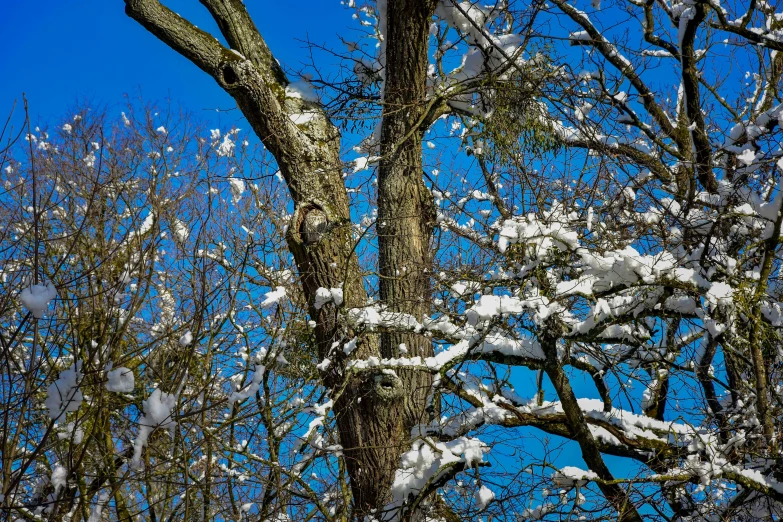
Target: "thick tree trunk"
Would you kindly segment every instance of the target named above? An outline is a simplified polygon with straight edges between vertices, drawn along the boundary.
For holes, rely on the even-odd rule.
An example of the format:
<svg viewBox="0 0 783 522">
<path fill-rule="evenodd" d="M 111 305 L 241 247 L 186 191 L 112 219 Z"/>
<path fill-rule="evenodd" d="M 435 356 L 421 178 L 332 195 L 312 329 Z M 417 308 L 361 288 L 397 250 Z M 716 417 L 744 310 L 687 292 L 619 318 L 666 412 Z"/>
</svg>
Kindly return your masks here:
<svg viewBox="0 0 783 522">
<path fill-rule="evenodd" d="M 378 229 L 380 298 L 390 311 L 411 314 L 420 320 L 431 310 L 431 235 L 435 217 L 433 199 L 422 178 L 422 120 L 426 112 L 426 82 L 429 28 L 435 7 L 434 0 L 393 0 L 388 3 L 387 25 L 385 93 L 381 131 L 381 158 L 378 176 Z M 406 384 L 405 421 L 407 428 L 423 421 L 424 403 L 431 384 L 431 375 L 410 372 L 403 377 Z M 399 357 L 401 344 L 406 346 L 409 356 L 427 357 L 433 354 L 432 343 L 423 335 L 401 332 L 389 332 L 381 337 L 381 352 L 384 357 Z"/>
<path fill-rule="evenodd" d="M 391 0 L 386 13 L 385 78 L 380 150 L 381 156 L 378 177 L 378 215 L 377 226 L 379 257 L 380 299 L 389 311 L 413 315 L 420 320 L 430 311 L 431 234 L 434 221 L 433 199 L 422 179 L 422 119 L 425 113 L 426 81 L 429 27 L 435 7 L 434 0 Z M 427 420 L 427 397 L 433 380 L 428 372 L 398 371 L 399 381 L 377 383 L 386 388 L 377 392 L 373 401 L 363 401 L 359 406 L 363 410 L 354 429 L 341 430 L 345 442 L 350 441 L 357 446 L 380 444 L 384 448 L 376 450 L 377 460 L 368 465 L 368 460 L 349 462 L 349 471 L 355 487 L 355 505 L 363 513 L 388 501 L 388 492 L 401 452 L 408 448 L 411 427 Z M 388 330 L 380 336 L 381 357 L 399 357 L 404 344 L 409 356 L 432 356 L 432 342 L 422 335 Z"/>
<path fill-rule="evenodd" d="M 431 377 L 410 372 L 400 376 L 362 375 L 343 383 L 343 371 L 346 361 L 341 349 L 332 347 L 352 334 L 341 321 L 335 305 L 314 309 L 316 289 L 343 286 L 345 307 L 366 306 L 367 298 L 351 235 L 349 206 L 339 155 L 340 136 L 318 104 L 285 95 L 288 82 L 240 0 L 201 0 L 215 19 L 230 48 L 226 49 L 213 37 L 154 0 L 125 0 L 127 14 L 215 79 L 232 96 L 259 138 L 275 157 L 296 207 L 287 238 L 316 327 L 319 355 L 334 360 L 323 376 L 325 385 L 337 393 L 334 409 L 358 516 L 383 506 L 389 499 L 390 487 L 402 452 L 408 448 L 411 426 L 426 419 L 425 408 Z M 428 30 L 435 0 L 392 0 L 388 8 L 386 93 L 382 127 L 379 185 L 379 266 L 381 299 L 391 310 L 411 314 L 420 319 L 430 308 L 430 236 L 433 221 L 432 199 L 422 180 L 421 129 L 426 83 Z M 352 357 L 396 356 L 403 342 L 411 355 L 432 355 L 432 345 L 424 336 L 386 332 L 379 336 L 364 336 Z M 290 116 L 307 111 L 314 116 L 304 125 L 296 125 Z"/>
</svg>

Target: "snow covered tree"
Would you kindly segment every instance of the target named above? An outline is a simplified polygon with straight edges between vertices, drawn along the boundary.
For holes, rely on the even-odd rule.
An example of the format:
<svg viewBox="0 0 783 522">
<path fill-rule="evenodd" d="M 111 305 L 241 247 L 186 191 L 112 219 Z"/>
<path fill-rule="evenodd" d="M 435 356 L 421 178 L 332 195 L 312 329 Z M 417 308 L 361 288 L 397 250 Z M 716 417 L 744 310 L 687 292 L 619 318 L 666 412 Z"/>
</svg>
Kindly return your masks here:
<svg viewBox="0 0 783 522">
<path fill-rule="evenodd" d="M 2 198 L 3 290 L 3 510 L 21 518 L 117 519 L 400 520 L 776 520 L 783 516 L 783 363 L 780 240 L 783 223 L 781 96 L 783 13 L 773 3 L 688 0 L 503 2 L 490 5 L 463 0 L 386 0 L 345 3 L 363 32 L 341 52 L 342 74 L 313 67 L 295 81 L 274 58 L 242 0 L 201 0 L 220 31 L 220 41 L 155 0 L 125 0 L 127 14 L 209 75 L 233 97 L 262 146 L 255 160 L 238 130 L 191 131 L 166 114 L 110 122 L 81 115 L 60 125 L 59 137 L 28 129 L 25 160 L 10 146 L 2 159 L 8 181 Z"/>
<path fill-rule="evenodd" d="M 375 375 L 346 371 L 350 357 L 336 348 L 354 337 L 352 329 L 343 323 L 338 305 L 353 309 L 367 305 L 367 295 L 352 238 L 350 208 L 342 174 L 339 133 L 323 109 L 305 89 L 289 83 L 253 23 L 244 5 L 238 1 L 203 2 L 221 29 L 227 47 L 157 2 L 126 2 L 127 13 L 214 78 L 236 101 L 258 136 L 277 161 L 296 207 L 286 236 L 316 328 L 318 354 L 329 363 L 322 366 L 324 384 L 336 393 L 334 408 L 357 514 L 382 507 L 388 500 L 393 474 L 412 427 L 428 420 L 427 400 L 432 379 L 428 372 L 405 371 L 399 376 L 375 371 Z M 382 36 L 385 111 L 380 128 L 378 198 L 378 219 L 389 228 L 378 234 L 378 264 L 379 296 L 389 312 L 406 313 L 421 321 L 430 306 L 430 238 L 435 216 L 431 196 L 422 179 L 422 121 L 437 116 L 426 101 L 429 28 L 436 5 L 433 1 L 392 3 L 389 15 L 381 17 L 378 30 L 390 37 Z M 428 357 L 434 355 L 431 341 L 420 334 L 390 330 L 379 335 L 360 335 L 352 358 L 398 356 L 400 344 L 409 346 L 411 356 Z M 341 298 L 318 307 L 319 289 L 339 289 Z"/>
</svg>

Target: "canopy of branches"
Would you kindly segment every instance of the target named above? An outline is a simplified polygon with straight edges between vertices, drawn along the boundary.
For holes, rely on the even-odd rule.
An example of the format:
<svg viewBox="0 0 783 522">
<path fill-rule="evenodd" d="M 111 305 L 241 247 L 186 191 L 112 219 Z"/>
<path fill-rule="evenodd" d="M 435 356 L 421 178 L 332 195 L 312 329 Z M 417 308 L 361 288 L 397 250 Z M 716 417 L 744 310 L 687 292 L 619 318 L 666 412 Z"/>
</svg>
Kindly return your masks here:
<svg viewBox="0 0 783 522">
<path fill-rule="evenodd" d="M 238 0 L 201 0 L 220 28 L 219 41 L 154 0 L 126 0 L 126 13 L 228 91 L 247 120 L 238 128 L 209 129 L 173 107 L 77 108 L 56 121 L 5 126 L 0 150 L 0 514 L 10 520 L 454 521 L 459 520 L 780 520 L 783 515 L 783 292 L 780 282 L 783 215 L 783 95 L 783 12 L 775 2 L 684 0 L 532 1 L 388 0 L 344 2 L 355 16 L 339 48 L 313 45 L 313 65 L 298 72 L 278 63 L 251 20 L 255 9 Z M 292 7 L 280 2 L 273 9 L 283 18 Z"/>
</svg>

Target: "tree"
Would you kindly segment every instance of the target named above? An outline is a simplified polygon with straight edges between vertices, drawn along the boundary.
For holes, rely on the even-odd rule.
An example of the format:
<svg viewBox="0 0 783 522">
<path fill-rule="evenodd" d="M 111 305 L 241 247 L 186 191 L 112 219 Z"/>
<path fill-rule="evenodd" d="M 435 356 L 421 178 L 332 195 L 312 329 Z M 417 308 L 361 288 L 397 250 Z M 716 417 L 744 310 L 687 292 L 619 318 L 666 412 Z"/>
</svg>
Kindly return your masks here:
<svg viewBox="0 0 783 522">
<path fill-rule="evenodd" d="M 113 140 L 95 139 L 110 123 L 86 118 L 62 125 L 60 142 L 27 128 L 28 159 L 2 162 L 29 174 L 3 195 L 4 294 L 4 354 L 3 509 L 17 517 L 129 518 L 140 512 L 160 519 L 367 520 L 551 519 L 776 520 L 783 509 L 781 349 L 780 244 L 783 194 L 780 189 L 780 16 L 773 5 L 686 2 L 545 3 L 392 0 L 351 7 L 370 38 L 347 43 L 344 76 L 288 80 L 240 0 L 202 0 L 221 32 L 223 43 L 154 0 L 126 0 L 126 13 L 207 73 L 233 97 L 263 146 L 256 164 L 234 130 L 201 135 L 150 115 L 118 126 Z M 109 364 L 121 361 L 143 384 L 137 393 L 115 395 L 126 386 Z M 233 347 L 239 346 L 241 371 L 231 371 Z M 356 157 L 344 163 L 342 149 L 355 143 Z M 130 283 L 129 305 L 113 305 Z M 747 64 L 749 71 L 726 70 L 726 63 Z M 141 175 L 142 188 L 126 178 L 128 171 Z M 64 186 L 78 192 L 59 199 Z"/>
<path fill-rule="evenodd" d="M 199 408 L 199 397 L 223 392 L 226 352 L 236 350 L 236 320 L 249 328 L 255 311 L 233 311 L 244 304 L 242 285 L 248 253 L 248 227 L 254 227 L 265 248 L 253 250 L 271 264 L 280 241 L 264 234 L 277 226 L 274 189 L 252 200 L 268 217 L 263 226 L 250 218 L 240 223 L 219 210 L 224 206 L 218 187 L 232 194 L 231 200 L 238 206 L 245 183 L 229 176 L 243 161 L 245 148 L 234 129 L 223 135 L 215 128 L 209 140 L 196 136 L 200 131 L 189 121 L 169 112 L 138 111 L 109 123 L 100 111 L 79 106 L 56 130 L 26 129 L 24 142 L 13 136 L 4 152 L 3 167 L 6 178 L 2 200 L 3 296 L 0 314 L 3 323 L 2 448 L 4 515 L 29 519 L 100 519 L 102 507 L 111 503 L 117 520 L 130 520 L 139 513 L 190 517 L 208 512 L 214 486 L 207 480 L 197 485 L 204 497 L 192 501 L 188 493 L 181 504 L 172 507 L 171 487 L 201 467 L 209 477 L 214 441 L 187 434 L 196 429 L 202 434 L 221 412 Z M 174 397 L 194 407 L 175 421 L 185 431 L 167 442 L 155 428 L 158 424 L 172 426 L 171 420 L 157 412 Z M 282 284 L 287 274 L 258 270 L 251 277 L 268 285 Z M 253 328 L 263 338 L 274 338 L 275 322 L 267 320 Z M 125 466 L 147 468 L 138 480 L 129 481 Z M 209 343 L 203 354 L 193 350 L 191 344 Z M 159 395 L 133 392 L 151 385 Z M 56 296 L 56 313 L 45 312 Z M 219 512 L 238 510 L 239 506 L 226 505 Z"/>
<path fill-rule="evenodd" d="M 257 135 L 275 157 L 291 194 L 296 209 L 286 238 L 297 265 L 311 316 L 317 323 L 318 354 L 324 359 L 335 359 L 324 372 L 325 384 L 333 390 L 343 389 L 334 405 L 357 513 L 367 513 L 387 503 L 394 470 L 412 427 L 426 420 L 426 402 L 432 377 L 422 372 L 406 372 L 400 377 L 355 375 L 345 380 L 347 358 L 332 348 L 353 337 L 339 319 L 335 303 L 315 308 L 318 289 L 342 288 L 346 308 L 362 307 L 368 302 L 350 232 L 350 213 L 339 154 L 339 135 L 320 106 L 289 87 L 289 83 L 240 1 L 202 2 L 218 24 L 228 48 L 157 2 L 126 1 L 126 13 L 214 78 L 233 97 Z M 430 238 L 434 215 L 432 200 L 421 178 L 422 119 L 433 118 L 425 103 L 429 27 L 436 5 L 433 1 L 392 3 L 380 22 L 384 49 L 384 107 L 380 136 L 379 199 L 378 218 L 390 228 L 379 233 L 379 295 L 390 312 L 400 312 L 422 320 L 429 306 Z M 418 334 L 389 331 L 376 336 L 361 336 L 356 353 L 359 358 L 397 356 L 400 345 L 410 346 L 412 356 L 432 357 L 432 342 Z M 296 114 L 307 114 L 298 125 Z"/>
</svg>

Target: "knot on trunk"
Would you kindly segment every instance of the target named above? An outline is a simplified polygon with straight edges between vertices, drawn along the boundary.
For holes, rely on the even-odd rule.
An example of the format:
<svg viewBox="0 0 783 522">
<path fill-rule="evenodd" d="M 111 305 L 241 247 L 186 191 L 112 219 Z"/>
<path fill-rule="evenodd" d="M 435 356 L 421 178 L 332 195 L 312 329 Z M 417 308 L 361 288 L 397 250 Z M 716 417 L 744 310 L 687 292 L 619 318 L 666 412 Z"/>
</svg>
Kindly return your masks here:
<svg viewBox="0 0 783 522">
<path fill-rule="evenodd" d="M 346 220 L 337 215 L 333 214 L 329 206 L 326 202 L 314 198 L 307 201 L 301 202 L 296 205 L 287 233 L 288 240 L 299 247 L 314 245 L 321 241 L 331 232 L 342 225 Z"/>
<path fill-rule="evenodd" d="M 402 397 L 404 390 L 404 386 L 402 381 L 393 370 L 384 370 L 382 373 L 375 376 L 373 388 L 375 393 L 381 400 L 390 401 Z"/>
<path fill-rule="evenodd" d="M 305 213 L 300 229 L 300 234 L 305 244 L 309 245 L 317 243 L 323 236 L 327 230 L 328 226 L 328 218 L 325 212 L 317 208 L 311 208 Z"/>
</svg>

